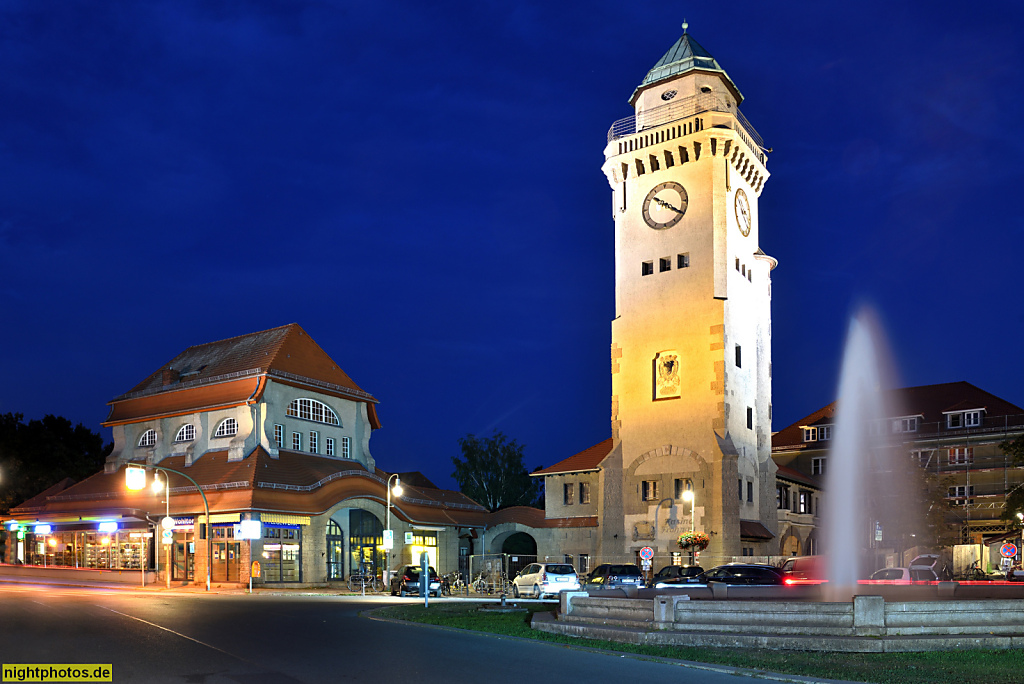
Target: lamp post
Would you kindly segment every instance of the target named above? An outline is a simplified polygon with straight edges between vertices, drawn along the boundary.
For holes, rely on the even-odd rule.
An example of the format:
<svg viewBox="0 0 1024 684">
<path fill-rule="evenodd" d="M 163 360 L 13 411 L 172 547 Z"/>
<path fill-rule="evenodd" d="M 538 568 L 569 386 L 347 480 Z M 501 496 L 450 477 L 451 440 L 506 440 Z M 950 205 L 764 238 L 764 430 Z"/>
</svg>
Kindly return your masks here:
<svg viewBox="0 0 1024 684">
<path fill-rule="evenodd" d="M 384 575 L 385 586 L 390 587 L 390 552 L 393 546 L 393 535 L 390 524 L 391 498 L 393 493 L 395 497 L 401 497 L 403 491 L 401 485 L 398 473 L 392 475 L 388 478 L 386 486 L 387 490 L 387 500 L 385 546 L 386 555 L 386 559 Z M 391 481 L 393 478 L 395 482 L 392 488 Z"/>
<path fill-rule="evenodd" d="M 169 476 L 165 475 L 164 480 L 166 512 L 165 517 L 161 522 L 161 527 L 165 530 L 173 529 L 173 522 L 170 518 L 169 511 Z M 165 564 L 166 586 L 169 590 L 171 582 L 171 544 L 162 544 L 166 547 L 165 560 Z M 156 474 L 152 486 L 154 493 L 159 493 L 161 486 L 159 478 Z"/>
<path fill-rule="evenodd" d="M 211 586 L 212 560 L 212 531 L 208 501 L 203 491 L 197 482 L 190 476 L 179 471 L 160 466 L 145 464 L 134 464 L 126 466 L 126 485 L 129 490 L 142 490 L 145 485 L 145 469 L 149 469 L 176 474 L 188 480 L 196 487 L 203 499 L 206 523 L 207 553 L 206 570 L 207 568 L 206 590 L 210 592 Z M 169 478 L 167 478 L 167 510 L 169 515 Z M 142 471 L 140 475 L 137 471 Z"/>
<path fill-rule="evenodd" d="M 685 489 L 682 494 L 682 499 L 685 501 L 689 501 L 691 505 L 691 532 L 695 532 L 695 516 L 694 511 L 695 499 L 693 489 Z M 691 551 L 691 561 L 696 562 L 696 552 Z"/>
</svg>

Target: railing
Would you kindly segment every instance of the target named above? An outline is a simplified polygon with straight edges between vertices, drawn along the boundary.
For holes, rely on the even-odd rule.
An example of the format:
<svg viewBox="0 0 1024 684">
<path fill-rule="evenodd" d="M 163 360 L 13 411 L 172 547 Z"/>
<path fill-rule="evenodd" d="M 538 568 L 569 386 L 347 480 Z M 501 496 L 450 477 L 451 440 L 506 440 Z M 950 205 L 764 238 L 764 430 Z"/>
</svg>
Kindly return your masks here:
<svg viewBox="0 0 1024 684">
<path fill-rule="evenodd" d="M 713 93 L 700 93 L 680 100 L 642 111 L 635 115 L 624 118 L 614 122 L 609 129 L 607 137 L 608 142 L 635 134 L 644 130 L 706 112 L 723 112 L 733 114 L 740 125 L 737 130 L 754 152 L 762 153 L 766 151 L 763 140 L 738 108 L 734 108 Z"/>
</svg>

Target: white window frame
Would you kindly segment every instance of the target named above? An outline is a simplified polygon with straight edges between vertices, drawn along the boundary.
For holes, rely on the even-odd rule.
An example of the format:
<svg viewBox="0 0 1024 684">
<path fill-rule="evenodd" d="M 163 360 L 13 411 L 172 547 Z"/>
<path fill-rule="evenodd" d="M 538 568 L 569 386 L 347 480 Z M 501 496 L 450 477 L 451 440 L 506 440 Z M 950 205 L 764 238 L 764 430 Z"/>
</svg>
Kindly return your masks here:
<svg viewBox="0 0 1024 684">
<path fill-rule="evenodd" d="M 347 436 L 343 436 L 341 439 L 341 454 L 342 458 L 352 458 L 351 453 L 351 438 Z"/>
<path fill-rule="evenodd" d="M 803 441 L 808 442 L 817 441 L 817 433 L 818 429 L 815 427 L 803 427 Z"/>
<path fill-rule="evenodd" d="M 918 432 L 920 421 L 920 416 L 904 416 L 893 419 L 892 424 L 892 433 L 903 433 Z"/>
<path fill-rule="evenodd" d="M 298 451 L 302 450 L 302 432 L 292 432 L 292 450 Z"/>
<path fill-rule="evenodd" d="M 966 499 L 974 496 L 974 485 L 957 485 L 949 487 L 949 494 L 948 498 L 955 499 Z"/>
<path fill-rule="evenodd" d="M 811 459 L 811 475 L 824 475 L 827 467 L 827 457 L 815 457 Z"/>
<path fill-rule="evenodd" d="M 981 425 L 981 413 L 980 409 L 975 411 L 968 411 L 964 412 L 964 427 L 977 427 Z"/>
<path fill-rule="evenodd" d="M 278 449 L 283 448 L 284 442 L 284 426 L 281 424 L 274 424 L 274 442 Z"/>
<path fill-rule="evenodd" d="M 179 428 L 175 438 L 175 442 L 190 442 L 196 440 L 196 433 L 195 426 L 190 423 L 186 423 Z"/>
<path fill-rule="evenodd" d="M 341 427 L 341 423 L 337 415 L 331 407 L 324 403 L 315 399 L 307 398 L 299 398 L 290 402 L 286 410 L 286 415 L 292 417 Z"/>
<path fill-rule="evenodd" d="M 973 447 L 956 447 L 948 449 L 948 461 L 949 465 L 967 465 L 973 463 Z"/>
<path fill-rule="evenodd" d="M 818 441 L 827 441 L 831 440 L 833 425 L 824 425 L 822 426 L 818 426 Z"/>
<path fill-rule="evenodd" d="M 226 418 L 219 423 L 214 433 L 213 437 L 218 438 L 236 436 L 238 431 L 238 424 L 236 418 Z"/>
<path fill-rule="evenodd" d="M 641 484 L 641 497 L 642 501 L 658 501 L 658 480 L 644 480 Z"/>
<path fill-rule="evenodd" d="M 310 453 L 318 453 L 319 441 L 319 433 L 316 431 L 310 431 L 308 441 L 309 449 L 308 449 Z"/>
<path fill-rule="evenodd" d="M 137 445 L 140 447 L 146 447 L 146 448 L 155 446 L 157 441 L 157 432 L 153 429 L 149 429 L 141 435 Z"/>
<path fill-rule="evenodd" d="M 330 437 L 325 437 L 325 455 L 331 456 L 335 456 L 335 442 L 334 438 Z"/>
</svg>

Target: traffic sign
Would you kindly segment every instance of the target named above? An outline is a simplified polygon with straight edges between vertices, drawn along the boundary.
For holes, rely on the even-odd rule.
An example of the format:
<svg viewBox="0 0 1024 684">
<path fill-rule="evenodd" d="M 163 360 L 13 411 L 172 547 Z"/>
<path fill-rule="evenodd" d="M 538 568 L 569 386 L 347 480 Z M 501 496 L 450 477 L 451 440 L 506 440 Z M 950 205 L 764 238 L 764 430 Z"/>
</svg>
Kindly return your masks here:
<svg viewBox="0 0 1024 684">
<path fill-rule="evenodd" d="M 650 547 L 644 547 L 639 551 L 640 558 L 646 561 L 653 559 L 654 554 L 654 550 Z"/>
<path fill-rule="evenodd" d="M 162 543 L 166 545 L 170 545 L 173 541 L 173 530 L 169 529 L 162 530 Z"/>
<path fill-rule="evenodd" d="M 1001 546 L 1000 551 L 1000 555 L 1004 558 L 1014 558 L 1017 554 L 1017 547 L 1013 543 L 1007 542 Z"/>
<path fill-rule="evenodd" d="M 384 549 L 389 551 L 394 548 L 394 543 L 393 530 L 389 529 L 385 529 L 383 532 L 383 545 Z"/>
</svg>

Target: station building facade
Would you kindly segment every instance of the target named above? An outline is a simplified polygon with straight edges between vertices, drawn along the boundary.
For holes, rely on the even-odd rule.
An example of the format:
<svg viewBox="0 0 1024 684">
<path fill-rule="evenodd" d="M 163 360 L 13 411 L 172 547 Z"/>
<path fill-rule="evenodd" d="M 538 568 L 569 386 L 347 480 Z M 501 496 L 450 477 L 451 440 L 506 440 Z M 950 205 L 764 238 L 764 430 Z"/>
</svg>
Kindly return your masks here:
<svg viewBox="0 0 1024 684">
<path fill-rule="evenodd" d="M 371 433 L 380 427 L 374 397 L 360 388 L 297 324 L 187 348 L 126 393 L 113 399 L 105 425 L 113 428 L 114 446 L 103 471 L 79 483 L 62 482 L 11 510 L 6 524 L 12 532 L 7 563 L 123 571 L 147 567 L 167 568 L 158 521 L 168 514 L 173 520 L 170 571 L 174 581 L 205 579 L 208 562 L 214 582 L 246 582 L 253 559 L 261 562 L 261 582 L 321 583 L 344 578 L 369 563 L 377 573 L 384 567 L 383 529 L 387 519 L 387 482 L 393 475 L 378 469 L 369 448 Z M 489 511 L 460 493 L 439 488 L 418 473 L 407 473 L 402 481 L 403 494 L 392 498 L 390 521 L 396 540 L 390 563 L 395 569 L 427 552 L 434 567 L 453 569 L 489 522 Z M 161 487 L 128 491 L 125 470 L 129 465 L 156 466 L 173 472 L 151 469 L 149 477 L 170 478 Z M 235 526 L 244 520 L 260 520 L 263 538 L 251 541 L 234 539 Z"/>
</svg>

